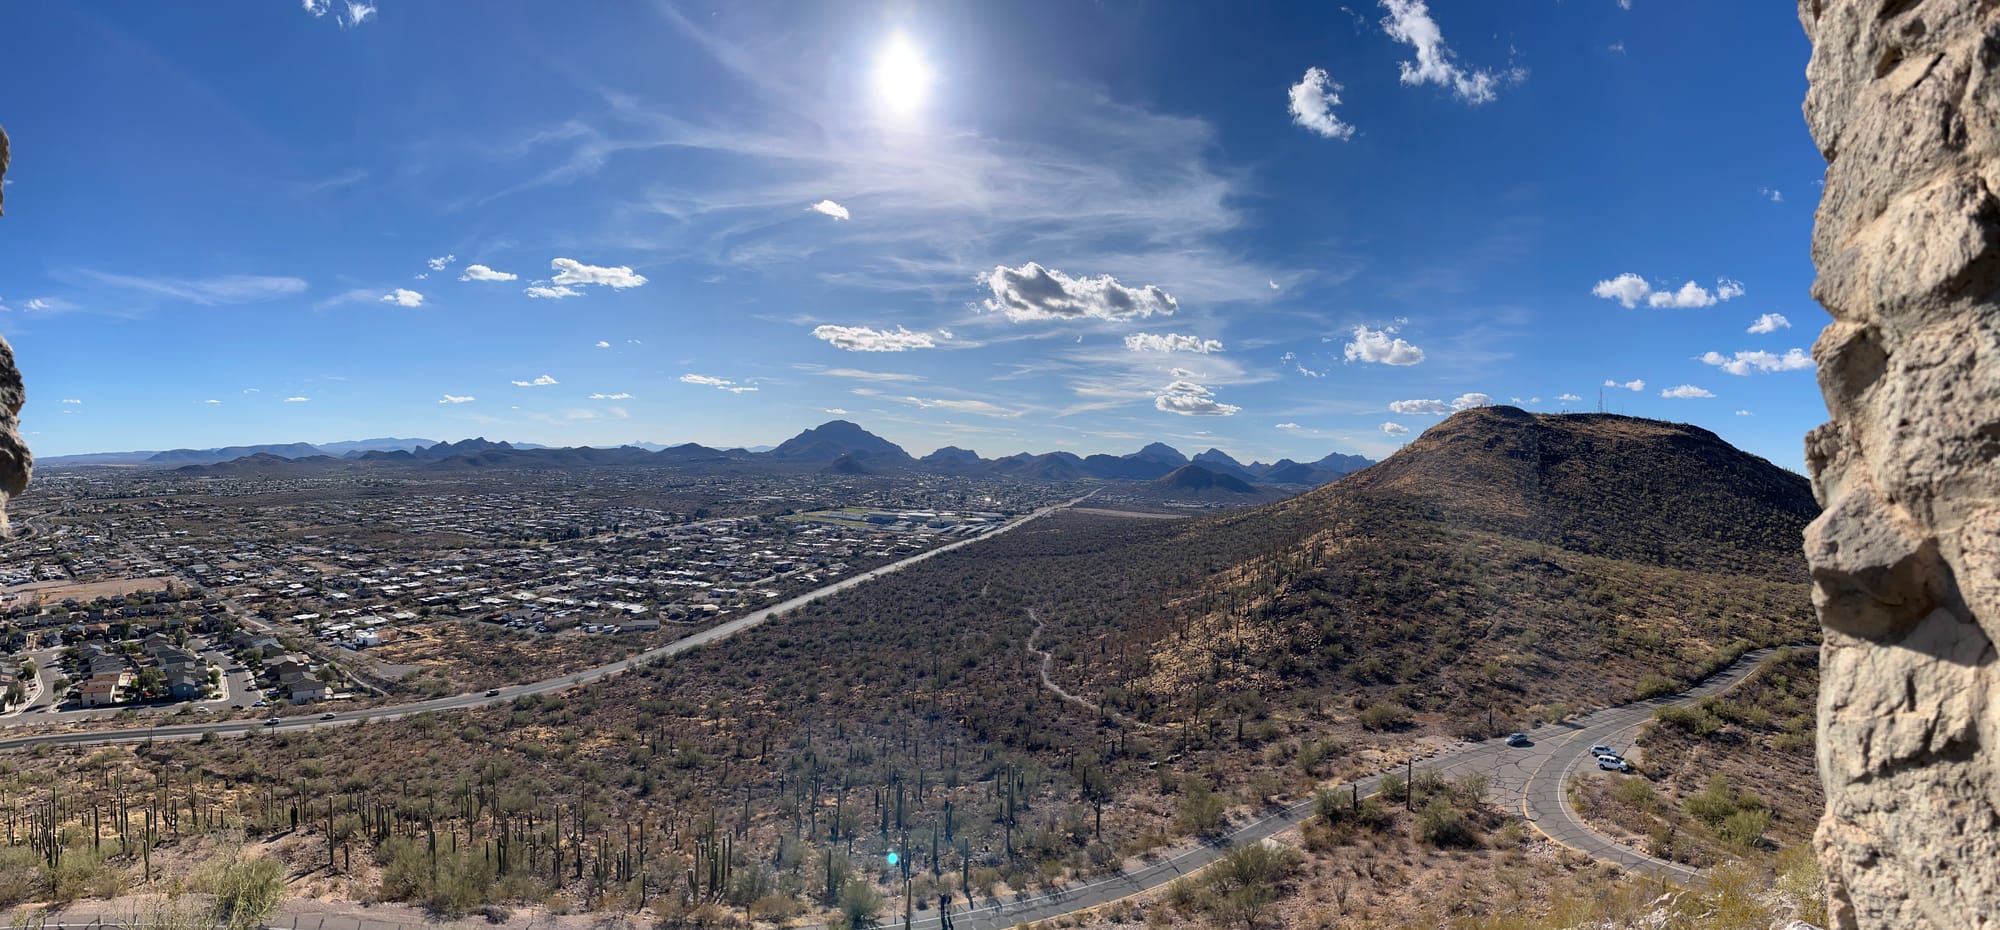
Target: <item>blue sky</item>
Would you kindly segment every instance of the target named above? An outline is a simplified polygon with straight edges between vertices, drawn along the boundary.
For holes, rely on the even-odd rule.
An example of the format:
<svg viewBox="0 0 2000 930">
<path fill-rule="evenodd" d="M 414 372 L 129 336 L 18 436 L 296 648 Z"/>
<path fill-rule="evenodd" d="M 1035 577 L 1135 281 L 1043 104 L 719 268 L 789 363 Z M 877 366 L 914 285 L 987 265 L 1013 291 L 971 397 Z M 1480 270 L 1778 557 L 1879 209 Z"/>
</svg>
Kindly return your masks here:
<svg viewBox="0 0 2000 930">
<path fill-rule="evenodd" d="M 607 445 L 636 440 L 763 445 L 841 415 L 921 453 L 951 443 L 983 453 L 1129 451 L 1151 440 L 1267 461 L 1353 451 L 1378 458 L 1480 396 L 1549 411 L 1605 409 L 1696 424 L 1787 467 L 1800 467 L 1802 432 L 1825 418 L 1807 355 L 1825 316 L 1811 300 L 1808 240 L 1823 167 L 1800 118 L 1808 45 L 1788 4 L 1646 0 L 1307 4 L 971 3 L 718 4 L 223 0 L 198 5 L 11 2 L 0 50 L 19 78 L 0 115 L 15 143 L 0 234 L 0 329 L 14 344 L 31 391 L 23 427 L 39 454 L 396 435 Z"/>
</svg>

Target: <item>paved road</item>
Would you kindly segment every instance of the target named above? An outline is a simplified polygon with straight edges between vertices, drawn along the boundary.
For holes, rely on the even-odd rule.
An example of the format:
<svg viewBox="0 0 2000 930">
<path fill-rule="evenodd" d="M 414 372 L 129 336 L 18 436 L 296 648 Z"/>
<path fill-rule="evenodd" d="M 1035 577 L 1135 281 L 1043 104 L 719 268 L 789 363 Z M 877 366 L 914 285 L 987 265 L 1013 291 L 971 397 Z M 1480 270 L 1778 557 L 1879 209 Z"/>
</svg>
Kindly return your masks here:
<svg viewBox="0 0 2000 930">
<path fill-rule="evenodd" d="M 517 697 L 554 692 L 619 674 L 655 659 L 680 654 L 724 639 L 821 598 L 852 588 L 944 553 L 1009 531 L 1088 498 L 1087 494 L 1073 501 L 1044 508 L 989 532 L 941 546 L 853 576 L 737 618 L 676 641 L 615 662 L 560 677 L 496 689 L 495 693 L 471 693 L 370 709 L 278 718 L 274 725 L 254 720 L 203 722 L 169 722 L 151 726 L 78 733 L 34 735 L 0 740 L 0 751 L 47 745 L 85 746 L 173 739 L 196 739 L 208 733 L 229 737 L 264 730 L 292 731 L 320 727 L 351 725 L 367 720 L 391 720 L 425 712 L 462 709 L 513 701 Z"/>
<path fill-rule="evenodd" d="M 1695 688 L 1681 694 L 1604 709 L 1566 722 L 1529 731 L 1530 746 L 1514 748 L 1497 739 L 1467 745 L 1417 763 L 1415 769 L 1435 769 L 1451 779 L 1468 772 L 1485 772 L 1491 779 L 1490 797 L 1507 810 L 1521 810 L 1532 825 L 1555 841 L 1631 871 L 1686 881 L 1696 874 L 1691 868 L 1650 857 L 1614 842 L 1584 825 L 1570 808 L 1560 786 L 1572 770 L 1600 774 L 1588 749 L 1596 743 L 1623 748 L 1658 707 L 1693 703 L 1737 685 L 1776 650 L 1751 651 Z M 1000 904 L 953 910 L 954 930 L 995 930 L 1070 914 L 1158 888 L 1220 859 L 1230 848 L 1260 841 L 1303 823 L 1314 812 L 1312 799 L 1266 813 L 1238 827 L 1222 839 L 1127 872 Z M 1385 774 L 1403 774 L 1399 771 L 1372 776 L 1334 790 L 1339 794 L 1356 791 L 1365 798 L 1376 793 Z M 934 910 L 913 920 L 912 930 L 937 930 L 941 923 Z M 902 927 L 899 903 L 882 921 L 885 928 Z M 1603 777 L 1626 777 L 1602 772 Z M 328 927 L 324 930 L 360 930 Z"/>
</svg>

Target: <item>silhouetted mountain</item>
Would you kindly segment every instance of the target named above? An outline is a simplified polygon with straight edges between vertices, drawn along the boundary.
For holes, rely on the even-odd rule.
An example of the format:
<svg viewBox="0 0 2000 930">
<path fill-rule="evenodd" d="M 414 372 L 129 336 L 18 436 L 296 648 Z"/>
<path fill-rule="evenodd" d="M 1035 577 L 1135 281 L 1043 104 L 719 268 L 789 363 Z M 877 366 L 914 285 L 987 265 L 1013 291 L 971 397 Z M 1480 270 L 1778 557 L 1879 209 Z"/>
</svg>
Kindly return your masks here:
<svg viewBox="0 0 2000 930">
<path fill-rule="evenodd" d="M 1376 462 L 1363 456 L 1333 453 L 1311 464 L 1314 468 L 1330 473 L 1335 477 L 1347 475 L 1368 468 Z"/>
<path fill-rule="evenodd" d="M 348 461 L 324 455 L 287 457 L 265 452 L 258 452 L 221 462 L 189 464 L 172 468 L 173 473 L 196 477 L 296 477 L 325 474 L 350 467 Z"/>
<path fill-rule="evenodd" d="M 1168 488 L 1195 492 L 1216 491 L 1240 494 L 1255 494 L 1259 491 L 1249 484 L 1234 476 L 1216 473 L 1201 465 L 1189 463 L 1154 481 L 1158 485 Z"/>
<path fill-rule="evenodd" d="M 909 467 L 915 461 L 899 446 L 870 432 L 849 421 L 835 420 L 805 431 L 781 444 L 766 455 L 773 459 L 804 464 L 830 464 L 846 455 L 867 461 L 871 467 Z"/>
<path fill-rule="evenodd" d="M 1219 474 L 1227 474 L 1245 481 L 1255 481 L 1259 475 L 1219 449 L 1212 448 L 1193 457 L 1191 461 Z"/>
<path fill-rule="evenodd" d="M 1069 452 L 1054 452 L 1038 455 L 1022 453 L 995 460 L 993 464 L 996 473 L 1043 480 L 1074 480 L 1088 476 L 1081 459 Z"/>
<path fill-rule="evenodd" d="M 864 476 L 876 474 L 851 455 L 843 455 L 832 463 L 818 470 L 822 474 L 857 476 Z"/>
<path fill-rule="evenodd" d="M 326 454 L 324 450 L 307 443 L 289 443 L 225 447 L 213 449 L 176 449 L 156 453 L 145 460 L 147 464 L 169 465 L 218 463 L 255 455 L 265 455 L 286 459 L 292 459 Z"/>
<path fill-rule="evenodd" d="M 436 444 L 437 440 L 413 438 L 376 438 L 372 439 L 341 441 L 315 444 L 320 449 L 330 456 L 345 457 L 371 451 L 413 450 Z"/>
<path fill-rule="evenodd" d="M 1310 486 L 1316 487 L 1340 476 L 1306 464 L 1298 463 L 1288 459 L 1282 459 L 1267 468 L 1259 478 L 1262 483 L 1281 485 Z"/>
</svg>

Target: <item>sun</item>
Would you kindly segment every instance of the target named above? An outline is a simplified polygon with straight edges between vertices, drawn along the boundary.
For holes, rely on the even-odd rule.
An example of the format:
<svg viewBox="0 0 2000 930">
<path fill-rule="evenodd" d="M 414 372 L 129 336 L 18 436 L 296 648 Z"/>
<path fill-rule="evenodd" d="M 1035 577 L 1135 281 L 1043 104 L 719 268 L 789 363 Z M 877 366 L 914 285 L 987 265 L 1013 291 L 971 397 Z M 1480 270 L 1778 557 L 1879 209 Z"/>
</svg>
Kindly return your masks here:
<svg viewBox="0 0 2000 930">
<path fill-rule="evenodd" d="M 899 33 L 891 37 L 878 54 L 874 72 L 874 93 L 879 104 L 894 115 L 907 116 L 916 112 L 928 99 L 931 85 L 935 79 L 935 72 L 920 50 L 906 36 Z"/>
</svg>

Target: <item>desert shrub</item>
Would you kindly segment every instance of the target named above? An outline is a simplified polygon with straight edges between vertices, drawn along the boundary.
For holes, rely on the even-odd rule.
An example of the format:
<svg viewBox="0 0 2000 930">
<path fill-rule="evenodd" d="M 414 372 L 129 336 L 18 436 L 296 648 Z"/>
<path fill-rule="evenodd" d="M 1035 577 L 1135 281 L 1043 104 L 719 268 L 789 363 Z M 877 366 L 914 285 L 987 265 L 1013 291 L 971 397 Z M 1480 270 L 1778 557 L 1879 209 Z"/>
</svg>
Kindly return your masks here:
<svg viewBox="0 0 2000 930">
<path fill-rule="evenodd" d="M 244 855 L 239 847 L 213 860 L 197 875 L 193 886 L 212 895 L 215 918 L 231 930 L 249 930 L 276 912 L 284 890 L 284 866 L 276 860 L 264 855 Z"/>
<path fill-rule="evenodd" d="M 1190 777 L 1183 784 L 1183 792 L 1178 805 L 1178 823 L 1183 831 L 1198 836 L 1212 835 L 1220 828 L 1225 807 L 1223 800 L 1202 779 Z"/>
<path fill-rule="evenodd" d="M 1731 814 L 1722 821 L 1718 829 L 1720 836 L 1733 847 L 1742 851 L 1748 851 L 1760 845 L 1770 825 L 1772 817 L 1770 811 L 1763 809 L 1744 809 Z"/>
<path fill-rule="evenodd" d="M 1687 814 L 1712 826 L 1717 826 L 1737 810 L 1736 795 L 1729 785 L 1726 776 L 1718 773 L 1711 777 L 1706 788 L 1687 797 L 1682 804 Z"/>
<path fill-rule="evenodd" d="M 1648 674 L 1640 678 L 1635 690 L 1638 699 L 1645 700 L 1671 694 L 1679 689 L 1679 685 L 1674 681 L 1657 674 Z"/>
<path fill-rule="evenodd" d="M 0 848 L 0 909 L 39 898 L 48 893 L 50 877 L 41 857 L 30 848 L 22 846 Z"/>
<path fill-rule="evenodd" d="M 1408 726 L 1413 720 L 1413 712 L 1406 706 L 1392 702 L 1378 702 L 1361 711 L 1359 721 L 1364 728 L 1371 730 L 1385 730 L 1398 729 Z"/>
<path fill-rule="evenodd" d="M 1661 802 L 1660 797 L 1651 784 L 1640 778 L 1619 779 L 1612 791 L 1613 797 L 1617 802 L 1635 810 L 1650 812 L 1659 808 Z"/>
<path fill-rule="evenodd" d="M 1469 819 L 1455 806 L 1440 798 L 1427 803 L 1418 816 L 1417 823 L 1418 837 L 1425 842 L 1442 847 L 1474 847 L 1478 845 L 1478 837 L 1476 829 Z"/>
</svg>

